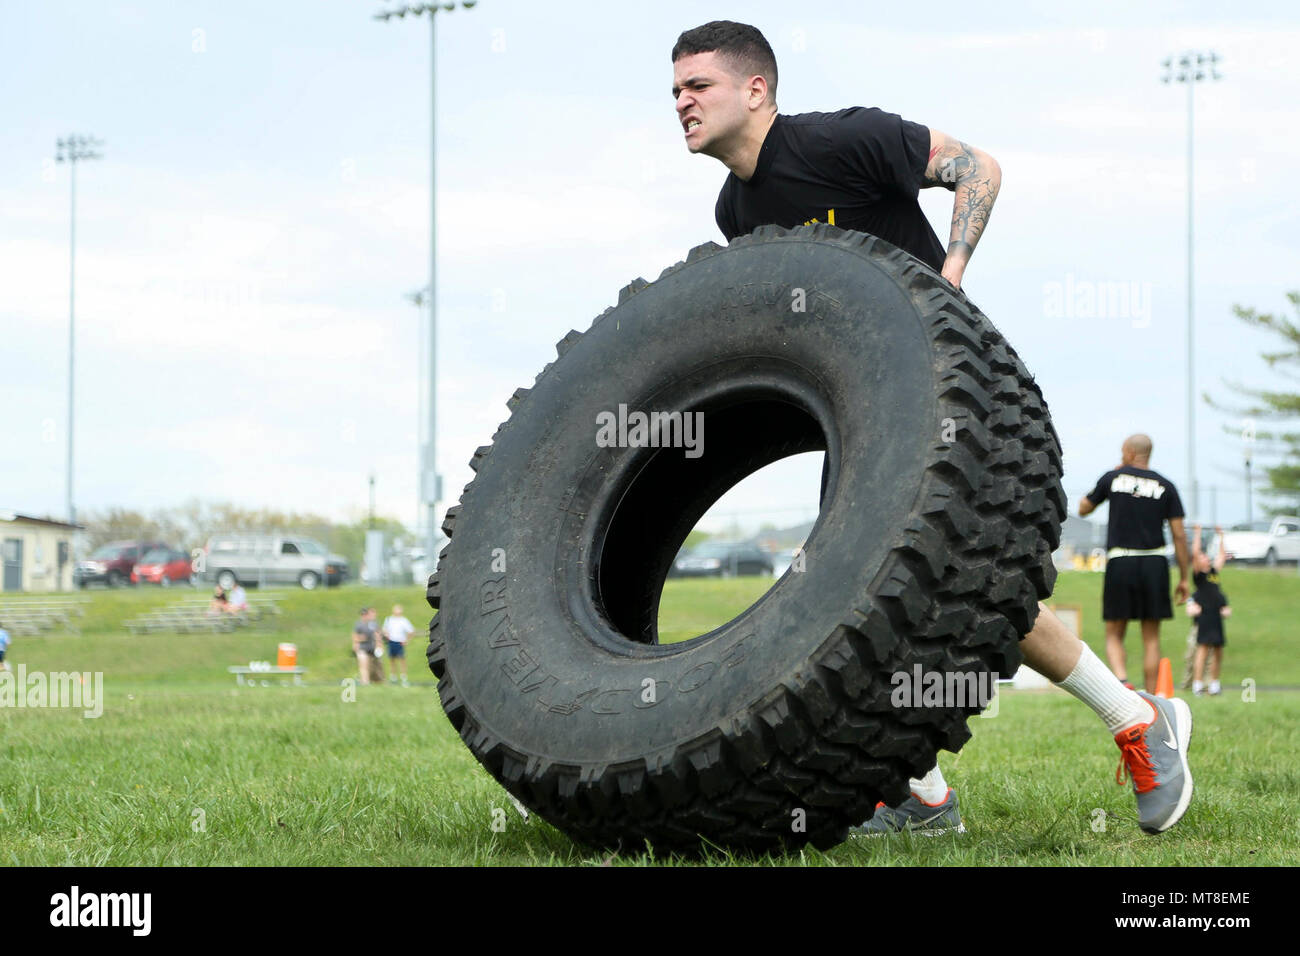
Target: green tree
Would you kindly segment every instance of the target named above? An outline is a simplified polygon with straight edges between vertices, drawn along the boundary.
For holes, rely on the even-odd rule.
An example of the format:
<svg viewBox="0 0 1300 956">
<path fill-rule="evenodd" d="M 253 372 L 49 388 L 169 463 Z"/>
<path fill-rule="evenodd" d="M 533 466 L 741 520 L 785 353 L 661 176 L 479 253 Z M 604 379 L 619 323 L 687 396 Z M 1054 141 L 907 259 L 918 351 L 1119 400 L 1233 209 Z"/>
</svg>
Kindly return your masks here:
<svg viewBox="0 0 1300 956">
<path fill-rule="evenodd" d="M 150 516 L 136 510 L 114 507 L 99 511 L 84 511 L 79 520 L 86 528 L 87 543 L 91 551 L 103 545 L 115 541 L 166 540 L 170 530 L 156 516 Z"/>
<path fill-rule="evenodd" d="M 1256 429 L 1255 437 L 1263 452 L 1276 457 L 1275 462 L 1263 468 L 1268 483 L 1261 489 L 1265 495 L 1286 497 L 1294 507 L 1294 499 L 1300 498 L 1300 431 L 1286 430 L 1287 423 L 1300 419 L 1300 393 L 1248 387 L 1239 383 L 1224 382 L 1228 388 L 1251 402 L 1250 406 L 1232 408 L 1217 402 L 1208 393 L 1204 397 L 1206 402 L 1218 410 L 1241 416 L 1246 419 L 1277 422 L 1278 429 Z M 1233 305 L 1235 316 L 1252 327 L 1271 333 L 1283 342 L 1281 351 L 1264 352 L 1261 356 L 1269 369 L 1287 378 L 1300 381 L 1300 324 L 1280 314 L 1261 313 L 1254 309 Z M 1300 291 L 1286 293 L 1293 309 L 1300 317 Z M 1273 507 L 1269 511 L 1289 510 Z"/>
<path fill-rule="evenodd" d="M 364 554 L 366 532 L 372 528 L 368 517 L 355 519 L 351 523 L 333 525 L 327 534 L 320 539 L 330 550 L 346 558 L 354 579 L 359 577 Z M 391 549 L 400 541 L 409 543 L 413 537 L 403 524 L 395 518 L 376 516 L 373 529 L 385 532 L 387 546 Z"/>
</svg>

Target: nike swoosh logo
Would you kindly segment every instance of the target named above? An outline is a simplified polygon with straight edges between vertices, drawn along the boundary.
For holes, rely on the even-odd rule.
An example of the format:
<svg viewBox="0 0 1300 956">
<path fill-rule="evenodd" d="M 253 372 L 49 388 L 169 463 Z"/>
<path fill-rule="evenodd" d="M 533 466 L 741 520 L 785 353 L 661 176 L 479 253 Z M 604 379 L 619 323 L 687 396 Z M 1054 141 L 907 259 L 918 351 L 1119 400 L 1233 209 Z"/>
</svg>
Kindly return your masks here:
<svg viewBox="0 0 1300 956">
<path fill-rule="evenodd" d="M 1172 750 L 1177 751 L 1179 748 L 1176 737 L 1170 727 L 1169 731 L 1170 735 L 1163 743 Z"/>
</svg>

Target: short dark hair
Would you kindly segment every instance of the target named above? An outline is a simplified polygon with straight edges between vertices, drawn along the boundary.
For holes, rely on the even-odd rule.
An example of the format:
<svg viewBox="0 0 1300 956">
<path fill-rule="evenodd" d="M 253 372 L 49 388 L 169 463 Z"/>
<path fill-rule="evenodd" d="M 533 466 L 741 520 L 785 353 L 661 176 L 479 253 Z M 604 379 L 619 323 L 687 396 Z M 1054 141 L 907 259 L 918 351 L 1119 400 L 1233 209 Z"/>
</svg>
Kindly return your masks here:
<svg viewBox="0 0 1300 956">
<path fill-rule="evenodd" d="M 732 21 L 713 21 L 681 33 L 672 50 L 672 63 L 685 56 L 716 51 L 731 63 L 736 70 L 749 76 L 762 75 L 767 82 L 770 100 L 775 104 L 778 77 L 775 57 L 771 47 L 761 32 L 753 26 Z"/>
</svg>

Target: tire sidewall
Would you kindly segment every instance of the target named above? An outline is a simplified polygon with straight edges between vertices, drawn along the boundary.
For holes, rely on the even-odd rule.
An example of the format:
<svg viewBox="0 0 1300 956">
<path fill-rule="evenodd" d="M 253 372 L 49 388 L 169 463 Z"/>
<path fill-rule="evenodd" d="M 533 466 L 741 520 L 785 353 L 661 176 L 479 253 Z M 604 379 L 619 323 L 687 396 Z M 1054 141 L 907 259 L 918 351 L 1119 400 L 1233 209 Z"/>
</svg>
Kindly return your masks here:
<svg viewBox="0 0 1300 956">
<path fill-rule="evenodd" d="M 922 495 L 928 453 L 939 436 L 942 405 L 936 384 L 937 348 L 927 330 L 930 318 L 886 268 L 833 242 L 834 255 L 806 239 L 733 247 L 681 273 L 662 278 L 595 325 L 563 358 L 562 369 L 542 379 L 500 435 L 475 480 L 455 530 L 455 558 L 443 573 L 441 622 L 447 633 L 447 668 L 482 729 L 523 754 L 576 765 L 644 760 L 647 752 L 668 751 L 710 732 L 797 676 L 837 627 L 848 622 L 871 584 L 860 569 L 885 577 L 902 528 Z M 819 395 L 830 416 L 823 422 L 838 459 L 838 473 L 805 549 L 805 571 L 790 571 L 748 611 L 709 634 L 681 645 L 648 647 L 622 642 L 580 598 L 592 554 L 590 514 L 610 476 L 636 461 L 636 449 L 595 447 L 596 415 L 619 407 L 672 410 L 674 396 L 710 394 L 761 361 L 775 363 Z M 793 310 L 792 285 L 770 277 L 798 275 L 807 310 Z"/>
</svg>

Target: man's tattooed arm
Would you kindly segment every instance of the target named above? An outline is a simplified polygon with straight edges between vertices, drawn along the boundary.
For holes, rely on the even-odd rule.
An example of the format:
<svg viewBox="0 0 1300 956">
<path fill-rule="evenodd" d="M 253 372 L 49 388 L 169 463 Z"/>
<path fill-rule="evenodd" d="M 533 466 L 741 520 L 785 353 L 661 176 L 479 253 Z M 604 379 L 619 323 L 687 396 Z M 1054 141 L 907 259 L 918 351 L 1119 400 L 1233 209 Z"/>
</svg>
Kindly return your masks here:
<svg viewBox="0 0 1300 956">
<path fill-rule="evenodd" d="M 1001 185 L 1001 169 L 990 155 L 932 128 L 930 152 L 922 183 L 927 187 L 939 186 L 954 191 L 954 207 L 949 242 L 942 275 L 956 287 L 960 287 L 961 277 L 986 225 Z"/>
</svg>

